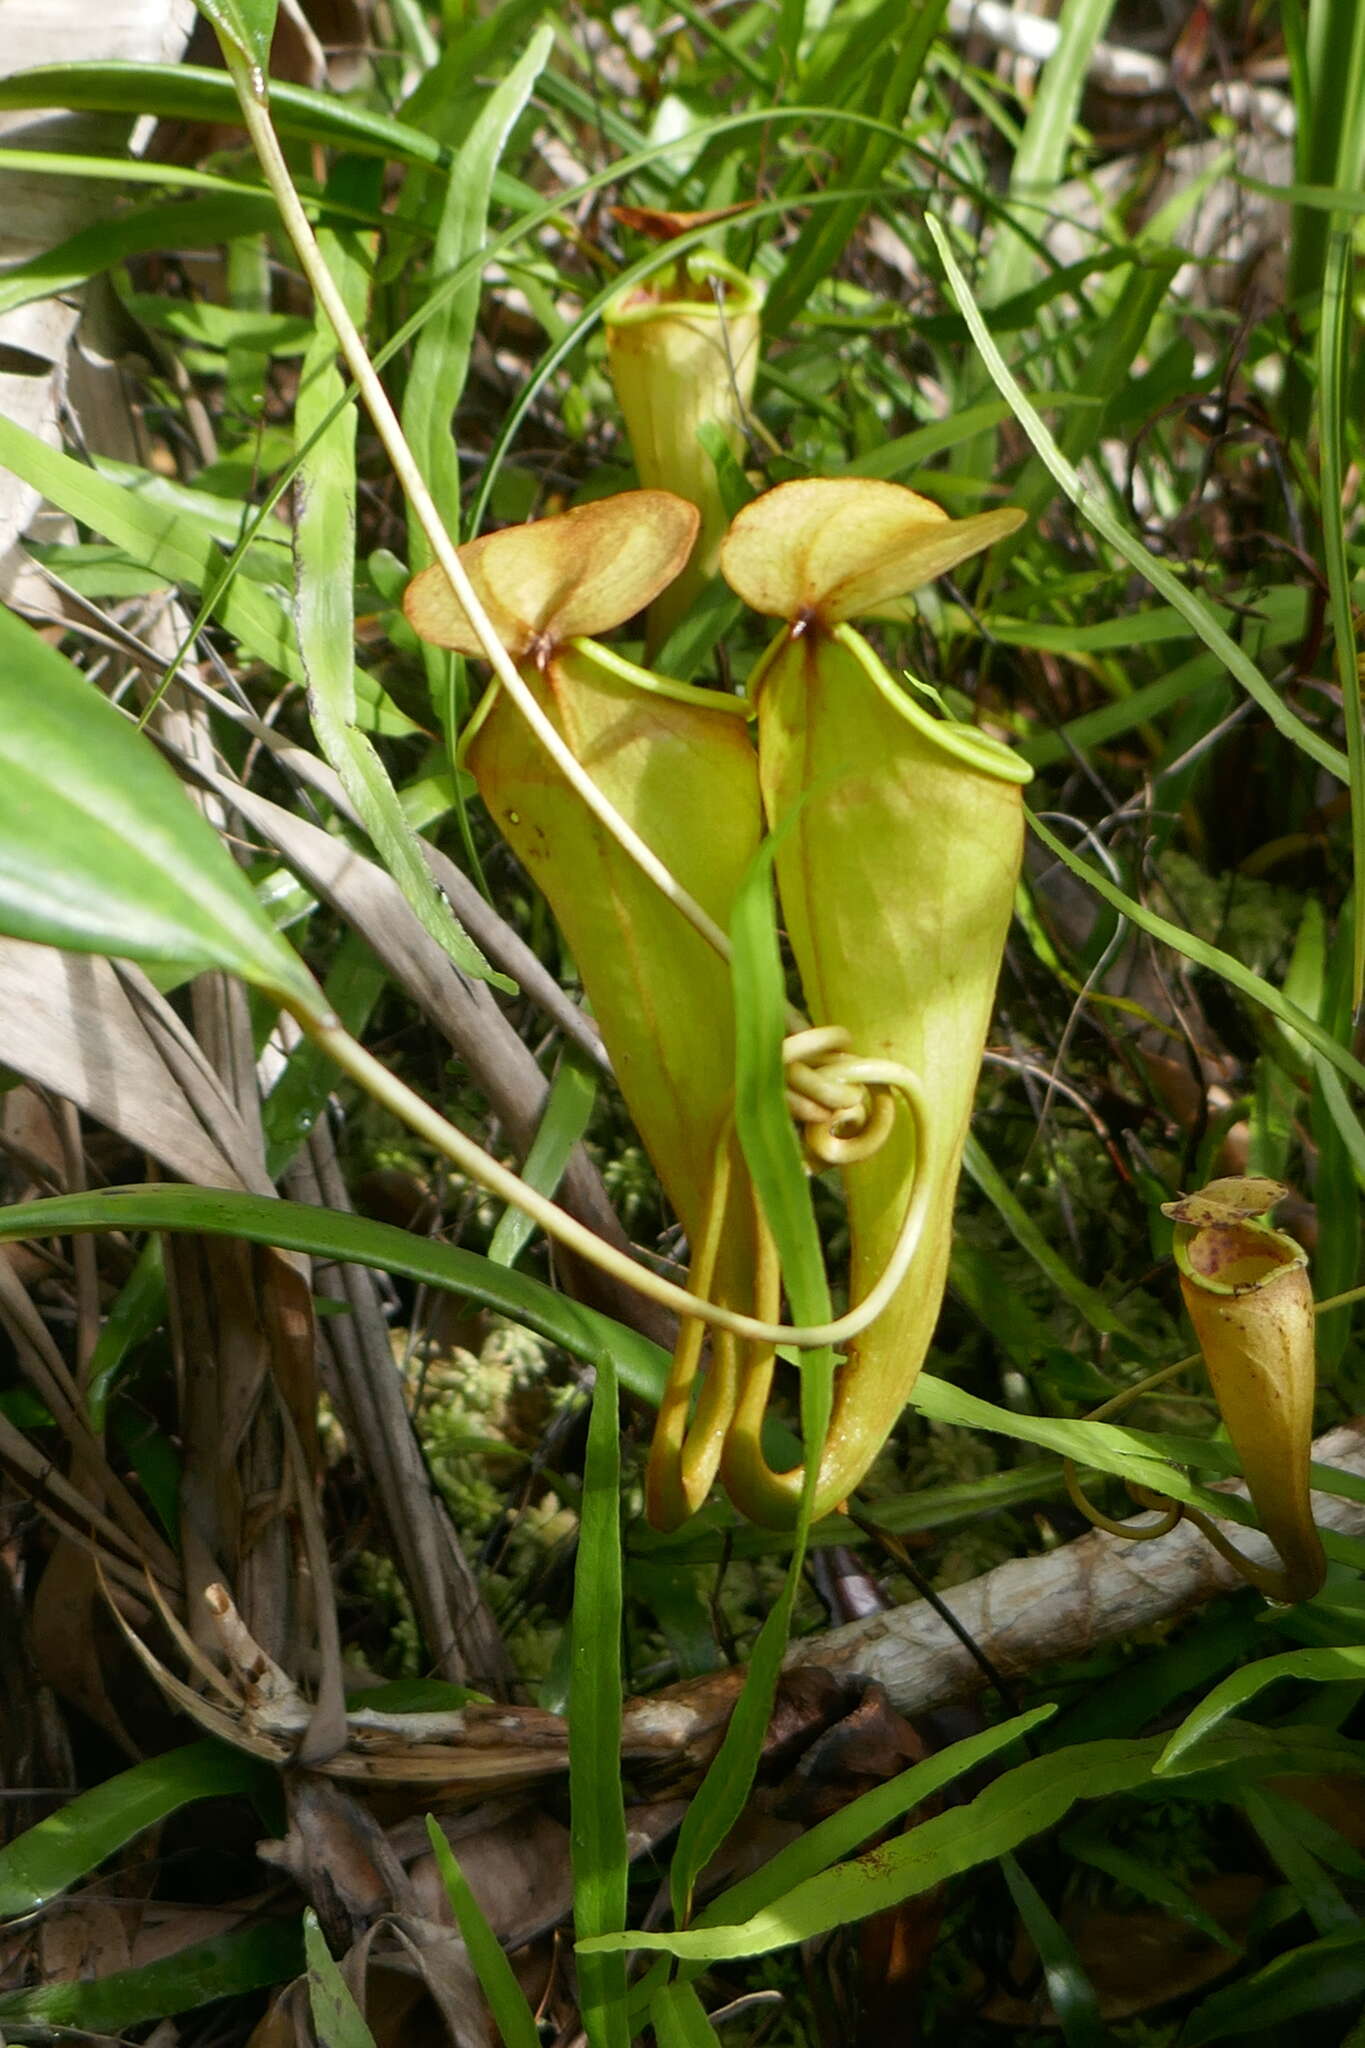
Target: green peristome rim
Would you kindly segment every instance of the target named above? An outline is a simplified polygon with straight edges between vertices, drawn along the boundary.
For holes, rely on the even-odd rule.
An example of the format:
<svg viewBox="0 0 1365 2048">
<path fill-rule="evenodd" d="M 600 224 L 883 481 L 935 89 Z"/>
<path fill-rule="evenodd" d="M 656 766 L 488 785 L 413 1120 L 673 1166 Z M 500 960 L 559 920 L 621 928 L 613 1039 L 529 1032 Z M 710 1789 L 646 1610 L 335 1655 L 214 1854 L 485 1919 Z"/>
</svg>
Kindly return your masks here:
<svg viewBox="0 0 1365 2048">
<path fill-rule="evenodd" d="M 603 324 L 610 326 L 635 326 L 662 319 L 696 318 L 718 321 L 760 312 L 766 293 L 765 284 L 714 252 L 698 249 L 682 260 L 688 277 L 698 282 L 719 280 L 727 289 L 720 305 L 709 297 L 696 299 L 668 297 L 636 297 L 649 290 L 649 278 L 636 283 L 614 296 L 603 309 Z M 676 268 L 677 259 L 665 255 L 658 269 Z"/>
</svg>

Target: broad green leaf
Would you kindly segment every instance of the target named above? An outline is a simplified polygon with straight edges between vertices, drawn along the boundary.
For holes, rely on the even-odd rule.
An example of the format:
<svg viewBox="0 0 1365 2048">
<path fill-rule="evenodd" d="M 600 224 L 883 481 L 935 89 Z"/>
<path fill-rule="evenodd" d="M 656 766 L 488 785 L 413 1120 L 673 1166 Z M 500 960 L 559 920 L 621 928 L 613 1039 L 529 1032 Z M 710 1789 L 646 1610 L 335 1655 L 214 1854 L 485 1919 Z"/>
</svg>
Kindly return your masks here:
<svg viewBox="0 0 1365 2048">
<path fill-rule="evenodd" d="M 272 38 L 279 0 L 196 0 L 200 10 L 210 21 L 223 41 L 236 49 L 260 79 L 259 91 L 263 98 Z"/>
<path fill-rule="evenodd" d="M 374 2038 L 323 1936 L 315 1912 L 309 1907 L 303 1917 L 309 2003 L 317 2040 L 327 2048 L 376 2048 Z"/>
<path fill-rule="evenodd" d="M 202 1740 L 138 1764 L 77 1796 L 0 1849 L 0 1920 L 20 1917 L 36 1910 L 81 1880 L 132 1839 L 187 1804 L 202 1798 L 249 1795 L 271 1785 L 273 1775 L 254 1758 L 216 1741 Z"/>
<path fill-rule="evenodd" d="M 618 1381 L 611 1358 L 603 1353 L 597 1363 L 584 1472 L 571 1628 L 571 1677 L 568 1702 L 570 1819 L 575 1929 L 579 1937 L 611 1934 L 625 1925 L 629 1860 L 620 1758 L 622 1719 L 621 1629 L 622 1625 L 621 1461 Z M 625 1957 L 613 1954 L 579 1960 L 580 2007 L 591 2048 L 629 2048 L 629 2031 L 625 2016 Z"/>
<path fill-rule="evenodd" d="M 1306 1683 L 1362 1682 L 1365 1678 L 1365 1646 L 1295 1650 L 1245 1666 L 1214 1687 L 1169 1739 L 1153 1769 L 1160 1775 L 1203 1767 L 1196 1748 L 1219 1723 L 1280 1678 Z"/>
<path fill-rule="evenodd" d="M 242 1930 L 198 1943 L 151 1963 L 92 1980 L 54 1982 L 0 1993 L 0 2025 L 74 2029 L 79 2037 L 122 2035 L 132 2027 L 197 2008 L 212 2001 L 264 1990 L 292 1979 L 303 1965 L 303 1944 L 298 1920 L 269 1919 Z"/>
<path fill-rule="evenodd" d="M 1077 1800 L 1105 1798 L 1149 1782 L 1156 1740 L 1098 1742 L 1029 1761 L 996 1779 L 969 1804 L 933 1817 L 864 1858 L 842 1863 L 794 1887 L 781 1900 L 738 1925 L 708 1926 L 675 1932 L 635 1931 L 579 1944 L 590 1953 L 612 1949 L 654 1949 L 689 1960 L 717 1961 L 764 1953 L 809 1939 L 891 1908 L 964 1871 L 1001 1856 L 1061 1820 Z"/>
<path fill-rule="evenodd" d="M 799 1885 L 809 1882 L 968 1773 L 1047 1722 L 1056 1710 L 1048 1703 L 948 1746 L 856 1799 L 807 1830 L 799 1839 L 775 1854 L 760 1869 L 712 1900 L 698 1917 L 698 1926 L 733 1925 L 779 1903 Z"/>
<path fill-rule="evenodd" d="M 305 968 L 261 911 L 245 878 L 147 739 L 59 654 L 10 612 L 0 610 L 0 780 L 6 796 L 0 815 L 0 931 L 38 943 L 191 968 L 222 968 L 315 1015 L 322 997 Z"/>
<path fill-rule="evenodd" d="M 426 1823 L 428 1838 L 456 1924 L 505 2048 L 541 2048 L 535 2018 L 509 1962 L 464 1875 L 446 1837 L 434 1816 L 428 1814 Z"/>
</svg>

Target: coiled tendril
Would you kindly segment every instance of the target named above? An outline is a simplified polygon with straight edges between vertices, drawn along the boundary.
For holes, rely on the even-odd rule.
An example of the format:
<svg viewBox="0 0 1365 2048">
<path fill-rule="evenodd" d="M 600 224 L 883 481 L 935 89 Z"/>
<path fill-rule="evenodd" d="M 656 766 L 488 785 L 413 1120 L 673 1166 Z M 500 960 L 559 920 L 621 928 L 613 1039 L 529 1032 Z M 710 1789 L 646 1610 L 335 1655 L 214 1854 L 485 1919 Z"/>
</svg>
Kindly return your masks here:
<svg viewBox="0 0 1365 2048">
<path fill-rule="evenodd" d="M 652 1444 L 646 1483 L 647 1512 L 655 1527 L 675 1527 L 702 1504 L 725 1456 L 742 1485 L 775 1483 L 760 1449 L 760 1432 L 775 1363 L 782 1281 L 774 1238 L 741 1157 L 732 1113 L 719 1135 L 708 1203 L 688 1282 L 701 1297 L 710 1291 L 725 1228 L 748 1227 L 756 1241 L 754 1293 L 757 1318 L 772 1328 L 763 1338 L 738 1337 L 732 1329 L 712 1328 L 712 1354 L 703 1390 L 692 1413 L 693 1395 L 706 1333 L 701 1318 L 684 1319 Z M 895 1061 L 863 1057 L 849 1051 L 850 1034 L 840 1026 L 802 1027 L 782 1041 L 785 1093 L 811 1171 L 854 1165 L 870 1157 L 885 1143 L 896 1123 L 898 1102 L 911 1121 L 914 1147 L 914 1176 L 895 1246 L 875 1284 L 855 1307 L 825 1328 L 825 1343 L 844 1343 L 872 1325 L 905 1278 L 922 1236 L 933 1179 L 930 1156 L 932 1133 L 919 1077 Z M 810 1326 L 801 1333 L 807 1344 L 820 1326 Z"/>
</svg>

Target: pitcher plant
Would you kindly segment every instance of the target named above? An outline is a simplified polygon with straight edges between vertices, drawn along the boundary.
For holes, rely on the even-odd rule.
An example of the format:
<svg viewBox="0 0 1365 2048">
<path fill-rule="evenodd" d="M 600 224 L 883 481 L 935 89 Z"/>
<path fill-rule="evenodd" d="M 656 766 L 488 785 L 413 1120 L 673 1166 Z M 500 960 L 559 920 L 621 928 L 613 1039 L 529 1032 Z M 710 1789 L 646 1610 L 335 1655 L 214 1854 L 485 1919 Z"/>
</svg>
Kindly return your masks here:
<svg viewBox="0 0 1365 2048">
<path fill-rule="evenodd" d="M 1309 1484 L 1316 1371 L 1314 1303 L 1303 1246 L 1267 1221 L 1268 1211 L 1289 1192 L 1282 1184 L 1260 1177 L 1222 1179 L 1162 1210 L 1176 1225 L 1174 1249 L 1181 1290 L 1222 1416 L 1263 1529 L 1280 1556 L 1281 1570 L 1258 1564 L 1236 1549 L 1204 1515 L 1187 1508 L 1185 1512 L 1249 1581 L 1275 1601 L 1294 1602 L 1311 1598 L 1322 1586 L 1326 1561 L 1312 1514 Z"/>
<path fill-rule="evenodd" d="M 465 737 L 462 754 L 498 827 L 544 894 L 573 955 L 628 1108 L 692 1249 L 692 1285 L 713 1302 L 741 1308 L 751 1300 L 756 1259 L 752 1201 L 733 1155 L 734 1033 L 728 967 L 722 955 L 678 915 L 562 775 L 496 683 L 484 697 Z M 521 674 L 594 784 L 723 930 L 761 835 L 757 767 L 742 701 L 655 677 L 589 638 L 632 617 L 682 567 L 700 526 L 696 508 L 665 492 L 628 493 L 469 543 L 460 555 Z M 738 1369 L 737 1339 L 718 1329 L 683 1491 L 655 1504 L 655 1513 L 675 1520 L 701 1503 L 714 1480 Z M 443 576 L 428 570 L 410 586 L 405 610 L 420 634 L 469 654 L 481 651 Z M 690 1399 L 705 1335 L 701 1321 L 684 1319 L 661 1431 Z"/>
<path fill-rule="evenodd" d="M 759 1445 L 779 1341 L 849 1341 L 816 1490 L 816 1514 L 834 1509 L 862 1480 L 910 1395 L 938 1314 L 946 1272 L 955 1184 L 1019 867 L 1025 766 L 988 735 L 933 714 L 898 685 L 848 620 L 853 611 L 904 611 L 908 593 L 1019 524 L 1009 510 L 956 522 L 917 495 L 886 483 L 816 481 L 779 487 L 739 515 L 723 548 L 722 569 L 741 598 L 785 622 L 750 683 L 758 752 L 739 701 L 658 678 L 586 638 L 636 612 L 685 556 L 697 515 L 664 493 L 636 492 L 471 543 L 460 554 L 506 646 L 579 768 L 721 928 L 768 824 L 788 829 L 776 860 L 779 894 L 811 1017 L 787 1041 L 788 1102 L 804 1131 L 810 1169 L 838 1168 L 846 1186 L 851 1244 L 850 1313 L 820 1332 L 781 1325 L 781 1274 L 733 1129 L 734 1019 L 723 949 L 690 926 L 566 780 L 496 685 L 476 713 L 464 754 L 495 820 L 549 899 L 574 957 L 633 1117 L 692 1247 L 691 1287 L 724 1315 L 698 1395 L 707 1313 L 685 1316 L 649 1460 L 645 1509 L 658 1527 L 673 1527 L 702 1502 L 718 1471 L 740 1511 L 777 1528 L 795 1522 L 803 1474 L 770 1470 Z M 409 588 L 407 615 L 423 636 L 475 653 L 475 639 L 440 571 L 427 571 Z"/>
<path fill-rule="evenodd" d="M 835 1410 L 818 1481 L 817 1512 L 835 1507 L 862 1480 L 910 1396 L 937 1319 L 946 1278 L 956 1183 L 1022 856 L 1022 787 L 1032 773 L 1007 747 L 975 728 L 943 718 L 895 681 L 851 618 L 905 613 L 909 593 L 1018 527 L 1023 515 L 1006 508 L 955 521 L 921 496 L 887 482 L 813 479 L 780 485 L 738 514 L 722 551 L 722 573 L 747 605 L 784 623 L 752 676 L 763 803 L 770 830 L 788 826 L 775 859 L 779 894 L 811 1021 L 845 1036 L 819 1072 L 866 1098 L 864 1130 L 851 1104 L 827 1127 L 818 1101 L 795 1105 L 814 1133 L 814 1164 L 839 1163 L 846 1192 L 851 1249 L 849 1299 L 863 1299 L 891 1259 L 913 1194 L 925 1215 L 914 1257 L 884 1311 L 849 1347 L 837 1379 Z M 770 1368 L 747 1384 L 721 1467 L 731 1498 L 752 1519 L 783 1526 L 796 1518 L 802 1473 L 770 1470 L 759 1439 Z M 898 1077 L 916 1075 L 928 1113 L 918 1134 Z"/>
<path fill-rule="evenodd" d="M 689 563 L 649 606 L 646 650 L 651 658 L 717 571 L 727 517 L 713 462 L 698 430 L 707 424 L 718 430 L 737 457 L 742 449 L 758 361 L 763 285 L 713 252 L 700 250 L 674 260 L 652 277 L 619 293 L 604 309 L 608 370 L 624 418 L 641 485 L 673 491 L 698 507 L 701 528 Z"/>
</svg>

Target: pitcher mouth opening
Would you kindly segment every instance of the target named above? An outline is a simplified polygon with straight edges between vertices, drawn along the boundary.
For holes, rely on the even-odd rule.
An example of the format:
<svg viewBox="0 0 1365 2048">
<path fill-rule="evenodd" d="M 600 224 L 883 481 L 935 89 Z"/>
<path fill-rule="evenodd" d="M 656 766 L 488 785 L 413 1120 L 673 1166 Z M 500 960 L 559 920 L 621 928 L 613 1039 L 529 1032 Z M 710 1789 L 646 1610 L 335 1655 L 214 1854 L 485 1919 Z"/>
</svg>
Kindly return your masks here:
<svg viewBox="0 0 1365 2048">
<path fill-rule="evenodd" d="M 1307 1264 L 1307 1255 L 1293 1239 L 1252 1222 L 1208 1223 L 1193 1230 L 1179 1252 L 1179 1262 L 1193 1280 L 1211 1292 L 1235 1297 L 1258 1290 L 1286 1272 Z"/>
</svg>

